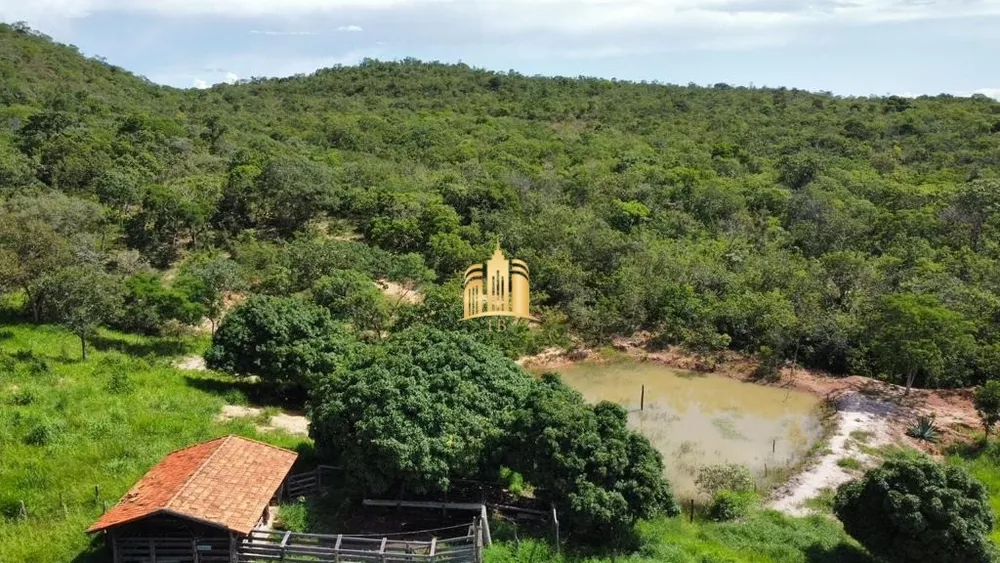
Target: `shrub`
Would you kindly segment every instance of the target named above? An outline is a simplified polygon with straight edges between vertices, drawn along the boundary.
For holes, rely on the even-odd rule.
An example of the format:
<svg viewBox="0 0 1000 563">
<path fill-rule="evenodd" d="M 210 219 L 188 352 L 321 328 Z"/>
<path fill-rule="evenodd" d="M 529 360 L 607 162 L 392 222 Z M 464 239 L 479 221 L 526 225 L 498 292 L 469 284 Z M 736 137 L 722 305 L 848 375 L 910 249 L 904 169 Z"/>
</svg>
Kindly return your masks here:
<svg viewBox="0 0 1000 563">
<path fill-rule="evenodd" d="M 123 371 L 114 371 L 110 374 L 106 388 L 111 393 L 121 395 L 130 393 L 133 390 L 134 386 L 128 374 Z"/>
<path fill-rule="evenodd" d="M 943 466 L 925 458 L 913 460 L 889 460 L 882 467 L 871 470 L 860 480 L 844 484 L 838 489 L 834 504 L 834 512 L 844 525 L 845 530 L 872 553 L 891 563 L 919 563 L 930 561 L 937 563 L 992 563 L 992 547 L 987 538 L 994 524 L 988 495 L 983 485 L 970 476 L 964 468 Z"/>
<path fill-rule="evenodd" d="M 753 476 L 747 467 L 737 464 L 717 464 L 717 465 L 702 466 L 696 479 L 696 484 L 703 493 L 710 497 L 714 497 L 719 492 L 723 490 L 740 493 L 753 491 L 755 484 Z"/>
<path fill-rule="evenodd" d="M 727 490 L 721 490 L 716 493 L 713 498 L 708 510 L 709 518 L 716 521 L 730 521 L 745 517 L 749 512 L 755 500 L 755 495 L 751 492 L 738 492 Z"/>
<path fill-rule="evenodd" d="M 28 431 L 24 439 L 25 444 L 33 446 L 42 446 L 50 444 L 54 442 L 62 432 L 62 426 L 47 419 L 42 419 L 35 422 Z"/>
<path fill-rule="evenodd" d="M 31 388 L 20 388 L 12 393 L 10 401 L 13 405 L 22 406 L 26 406 L 31 404 L 37 400 L 38 396 L 36 391 Z"/>
</svg>

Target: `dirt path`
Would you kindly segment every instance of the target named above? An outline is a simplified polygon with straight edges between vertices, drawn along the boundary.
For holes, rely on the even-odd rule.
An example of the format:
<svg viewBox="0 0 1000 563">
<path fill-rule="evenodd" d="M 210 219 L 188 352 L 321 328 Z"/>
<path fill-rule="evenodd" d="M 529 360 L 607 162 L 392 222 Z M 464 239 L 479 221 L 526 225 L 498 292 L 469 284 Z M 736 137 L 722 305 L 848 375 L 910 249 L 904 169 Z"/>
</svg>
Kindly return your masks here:
<svg viewBox="0 0 1000 563">
<path fill-rule="evenodd" d="M 898 412 L 898 407 L 886 402 L 866 397 L 856 392 L 851 392 L 840 397 L 837 401 L 837 422 L 834 434 L 830 437 L 828 449 L 805 470 L 777 489 L 772 496 L 770 507 L 794 516 L 804 516 L 810 512 L 804 503 L 821 495 L 824 489 L 834 488 L 856 476 L 849 470 L 839 465 L 838 461 L 850 457 L 867 467 L 872 461 L 871 456 L 862 451 L 858 444 L 876 447 L 893 442 L 889 430 L 889 420 Z"/>
<path fill-rule="evenodd" d="M 266 422 L 256 425 L 258 431 L 265 432 L 281 430 L 293 435 L 308 436 L 308 429 L 309 421 L 304 415 L 279 411 L 278 413 L 269 416 Z M 265 409 L 261 408 L 235 405 L 225 405 L 216 419 L 221 422 L 239 418 L 251 418 L 262 419 L 266 414 Z M 180 359 L 175 364 L 178 368 L 196 371 L 206 371 L 205 359 L 200 355 L 191 355 Z"/>
<path fill-rule="evenodd" d="M 269 416 L 266 422 L 256 425 L 257 431 L 266 432 L 280 430 L 293 435 L 308 436 L 308 420 L 304 415 L 282 412 Z M 251 418 L 260 419 L 268 415 L 264 409 L 260 408 L 235 405 L 225 405 L 217 417 L 218 421 L 223 422 L 239 418 Z"/>
</svg>

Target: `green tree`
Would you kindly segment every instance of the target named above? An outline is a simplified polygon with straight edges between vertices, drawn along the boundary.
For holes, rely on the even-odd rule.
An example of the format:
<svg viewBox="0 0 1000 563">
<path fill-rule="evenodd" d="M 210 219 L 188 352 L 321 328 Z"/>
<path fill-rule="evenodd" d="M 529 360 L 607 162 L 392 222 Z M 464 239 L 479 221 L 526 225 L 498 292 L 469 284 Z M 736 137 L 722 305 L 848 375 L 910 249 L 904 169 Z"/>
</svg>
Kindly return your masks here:
<svg viewBox="0 0 1000 563">
<path fill-rule="evenodd" d="M 994 549 L 987 537 L 995 524 L 987 490 L 961 467 L 939 465 L 930 459 L 923 458 L 915 460 L 889 460 L 881 467 L 868 471 L 862 479 L 839 486 L 835 497 L 834 512 L 844 525 L 846 531 L 873 554 L 891 563 L 992 563 Z"/>
<path fill-rule="evenodd" d="M 227 295 L 245 288 L 245 283 L 240 266 L 229 258 L 216 253 L 206 253 L 193 256 L 182 265 L 174 286 L 192 302 L 201 306 L 204 316 L 210 320 L 212 333 L 216 332 L 217 323 L 224 312 L 225 300 Z"/>
<path fill-rule="evenodd" d="M 143 273 L 125 279 L 122 309 L 115 322 L 115 326 L 128 330 L 148 334 L 158 334 L 168 320 L 175 320 L 188 325 L 197 323 L 205 314 L 204 308 L 199 304 L 190 301 L 185 293 L 175 288 L 164 285 L 161 278 L 153 274 Z"/>
<path fill-rule="evenodd" d="M 389 325 L 390 311 L 384 296 L 370 277 L 356 270 L 336 270 L 329 275 L 319 279 L 313 287 L 313 299 L 320 305 L 328 309 L 333 317 L 351 322 L 357 331 L 371 331 L 375 338 L 380 338 Z"/>
<path fill-rule="evenodd" d="M 310 433 L 320 451 L 338 460 L 357 489 L 381 495 L 400 488 L 419 493 L 437 493 L 449 490 L 452 477 L 474 477 L 499 445 L 516 411 L 532 385 L 531 378 L 499 353 L 463 334 L 420 327 L 399 332 L 361 354 L 343 372 L 323 378 L 312 395 Z"/>
<path fill-rule="evenodd" d="M 39 221 L 19 222 L 9 215 L 0 217 L 0 287 L 5 291 L 22 290 L 36 322 L 40 321 L 43 299 L 42 284 L 47 277 L 71 260 L 72 254 L 67 240 L 56 233 L 49 224 Z"/>
<path fill-rule="evenodd" d="M 356 343 L 350 334 L 333 321 L 325 309 L 293 298 L 264 296 L 253 296 L 227 314 L 213 337 L 211 348 L 205 353 L 206 365 L 210 368 L 241 376 L 252 375 L 259 376 L 264 384 L 277 394 L 287 397 L 298 397 L 311 388 L 321 375 L 332 373 L 347 361 L 354 351 Z"/>
<path fill-rule="evenodd" d="M 985 432 L 985 438 L 988 443 L 990 430 L 1000 421 L 1000 381 L 996 380 L 990 380 L 976 392 L 974 400 L 976 408 L 982 420 Z"/>
<path fill-rule="evenodd" d="M 925 384 L 931 384 L 947 369 L 959 369 L 974 346 L 971 324 L 960 314 L 945 307 L 933 296 L 910 294 L 898 294 L 885 296 L 871 327 L 872 344 L 871 350 L 876 367 L 879 371 L 905 384 L 907 395 L 919 376 L 923 373 Z"/>
<path fill-rule="evenodd" d="M 44 283 L 47 300 L 46 305 L 55 319 L 72 331 L 80 338 L 82 359 L 87 359 L 87 338 L 93 335 L 97 328 L 112 318 L 118 309 L 122 299 L 122 290 L 119 280 L 96 267 L 87 265 L 67 267 L 47 278 Z"/>
<path fill-rule="evenodd" d="M 596 541 L 620 538 L 630 531 L 636 520 L 662 514 L 677 515 L 679 508 L 663 475 L 664 468 L 662 457 L 646 438 L 627 428 L 627 414 L 622 407 L 605 401 L 595 406 L 587 405 L 580 394 L 562 383 L 558 375 L 550 373 L 534 384 L 523 408 L 519 410 L 508 439 L 509 466 L 518 471 L 567 517 L 572 528 L 583 540 Z"/>
</svg>

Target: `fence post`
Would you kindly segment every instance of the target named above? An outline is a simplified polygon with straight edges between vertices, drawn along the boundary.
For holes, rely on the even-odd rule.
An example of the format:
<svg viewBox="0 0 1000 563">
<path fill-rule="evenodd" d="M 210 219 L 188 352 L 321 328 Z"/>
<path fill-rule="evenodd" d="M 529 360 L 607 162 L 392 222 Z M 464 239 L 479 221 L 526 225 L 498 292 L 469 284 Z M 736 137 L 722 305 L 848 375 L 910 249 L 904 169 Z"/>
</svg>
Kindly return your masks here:
<svg viewBox="0 0 1000 563">
<path fill-rule="evenodd" d="M 640 412 L 644 410 L 644 402 L 645 388 L 644 383 L 641 388 L 640 408 Z"/>
<path fill-rule="evenodd" d="M 100 506 L 100 485 L 95 485 L 95 506 Z"/>
<path fill-rule="evenodd" d="M 555 506 L 553 503 L 552 508 L 552 518 L 554 526 L 555 534 L 555 541 L 557 553 L 560 553 L 561 549 L 560 544 L 560 540 L 559 523 Z"/>
<path fill-rule="evenodd" d="M 481 510 L 481 518 L 485 544 L 488 546 L 492 545 L 492 541 L 490 528 L 488 519 L 488 515 L 486 506 L 484 503 Z"/>
<path fill-rule="evenodd" d="M 691 499 L 690 504 L 690 516 L 689 520 L 692 524 L 694 520 L 695 503 L 694 499 Z"/>
<path fill-rule="evenodd" d="M 27 512 L 26 505 L 24 500 L 20 500 L 19 518 L 22 520 L 27 520 Z"/>
</svg>

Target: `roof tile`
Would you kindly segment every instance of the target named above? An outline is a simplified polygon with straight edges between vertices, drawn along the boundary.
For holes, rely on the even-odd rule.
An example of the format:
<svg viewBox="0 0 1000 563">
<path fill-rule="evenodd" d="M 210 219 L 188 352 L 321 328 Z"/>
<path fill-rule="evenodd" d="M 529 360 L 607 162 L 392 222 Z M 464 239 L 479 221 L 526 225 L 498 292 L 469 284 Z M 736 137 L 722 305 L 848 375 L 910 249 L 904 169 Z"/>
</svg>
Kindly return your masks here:
<svg viewBox="0 0 1000 563">
<path fill-rule="evenodd" d="M 215 524 L 241 534 L 248 534 L 289 472 L 298 454 L 294 452 L 245 438 L 231 435 L 181 449 L 169 454 L 136 483 L 117 505 L 106 513 L 86 531 L 95 532 L 146 517 L 158 512 L 165 511 Z"/>
</svg>

